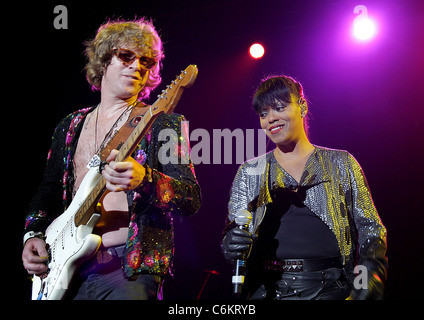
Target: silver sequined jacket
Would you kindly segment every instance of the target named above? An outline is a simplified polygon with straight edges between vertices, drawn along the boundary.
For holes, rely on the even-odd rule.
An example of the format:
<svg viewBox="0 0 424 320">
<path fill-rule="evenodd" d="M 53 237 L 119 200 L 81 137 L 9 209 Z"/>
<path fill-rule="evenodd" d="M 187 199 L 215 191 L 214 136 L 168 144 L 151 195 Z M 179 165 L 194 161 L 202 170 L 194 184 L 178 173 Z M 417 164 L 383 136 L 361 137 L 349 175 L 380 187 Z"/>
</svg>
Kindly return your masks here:
<svg viewBox="0 0 424 320">
<path fill-rule="evenodd" d="M 345 151 L 331 149 L 315 146 L 315 150 L 308 160 L 299 184 L 295 179 L 282 169 L 277 170 L 276 160 L 272 152 L 246 162 L 239 167 L 232 186 L 228 208 L 227 226 L 231 225 L 236 215 L 239 210 L 249 210 L 252 214 L 252 220 L 248 230 L 253 234 L 257 232 L 266 212 L 267 204 L 272 203 L 271 192 L 273 188 L 305 189 L 306 193 L 304 204 L 326 224 L 334 234 L 337 240 L 343 265 L 352 272 L 353 266 L 358 263 L 361 254 L 372 256 L 377 252 L 381 257 L 376 258 L 383 262 L 379 264 L 384 270 L 382 276 L 385 277 L 386 261 L 385 255 L 386 249 L 386 229 L 383 225 L 375 208 L 365 176 L 360 166 L 353 156 Z"/>
</svg>

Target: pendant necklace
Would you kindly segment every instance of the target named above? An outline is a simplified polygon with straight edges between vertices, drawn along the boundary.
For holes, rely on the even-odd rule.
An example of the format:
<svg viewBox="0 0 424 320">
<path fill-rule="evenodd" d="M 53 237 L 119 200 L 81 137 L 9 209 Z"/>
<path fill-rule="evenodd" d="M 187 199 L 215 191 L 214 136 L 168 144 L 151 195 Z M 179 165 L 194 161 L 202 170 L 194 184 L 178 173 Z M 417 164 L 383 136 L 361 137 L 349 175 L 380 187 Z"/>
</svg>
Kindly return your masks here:
<svg viewBox="0 0 424 320">
<path fill-rule="evenodd" d="M 122 119 L 124 115 L 125 114 L 133 108 L 137 103 L 137 101 L 131 105 L 124 110 L 115 122 L 111 127 L 107 134 L 105 136 L 100 146 L 98 147 L 97 148 L 98 134 L 98 123 L 99 111 L 100 103 L 96 108 L 96 117 L 94 129 L 95 138 L 94 145 L 94 151 L 95 149 L 94 155 L 87 165 L 87 168 L 95 167 L 100 165 L 101 160 L 99 154 L 100 156 L 100 153 L 103 149 L 108 141 L 113 138 L 113 137 L 118 131 L 119 130 L 115 130 L 119 123 Z"/>
</svg>

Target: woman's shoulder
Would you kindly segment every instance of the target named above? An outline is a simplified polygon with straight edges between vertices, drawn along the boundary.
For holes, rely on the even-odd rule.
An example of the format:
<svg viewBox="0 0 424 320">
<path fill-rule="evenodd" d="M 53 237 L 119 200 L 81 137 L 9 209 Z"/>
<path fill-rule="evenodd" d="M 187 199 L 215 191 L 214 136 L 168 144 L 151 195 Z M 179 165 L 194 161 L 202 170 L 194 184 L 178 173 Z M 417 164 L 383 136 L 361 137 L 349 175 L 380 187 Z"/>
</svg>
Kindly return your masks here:
<svg viewBox="0 0 424 320">
<path fill-rule="evenodd" d="M 314 145 L 314 146 L 316 149 L 317 154 L 319 154 L 324 157 L 334 158 L 335 157 L 348 158 L 353 156 L 346 150 L 330 148 L 321 146 Z"/>
<path fill-rule="evenodd" d="M 256 176 L 257 177 L 261 175 L 265 172 L 267 164 L 270 163 L 271 159 L 273 156 L 273 150 L 254 158 L 248 160 L 243 163 L 239 166 L 237 174 L 243 174 L 254 177 Z"/>
</svg>

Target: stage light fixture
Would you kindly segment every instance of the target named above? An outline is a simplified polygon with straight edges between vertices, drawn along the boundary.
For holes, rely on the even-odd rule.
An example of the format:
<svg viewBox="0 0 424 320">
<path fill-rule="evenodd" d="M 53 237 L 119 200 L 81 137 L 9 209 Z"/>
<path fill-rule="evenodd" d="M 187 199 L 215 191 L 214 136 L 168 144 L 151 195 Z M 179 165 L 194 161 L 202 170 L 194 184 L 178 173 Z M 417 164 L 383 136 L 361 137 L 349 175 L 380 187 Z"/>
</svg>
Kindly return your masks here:
<svg viewBox="0 0 424 320">
<path fill-rule="evenodd" d="M 250 54 L 252 58 L 257 59 L 258 59 L 262 58 L 265 52 L 265 51 L 264 47 L 260 44 L 258 43 L 254 43 L 256 44 L 251 45 L 249 51 Z"/>
<path fill-rule="evenodd" d="M 356 14 L 360 14 L 354 19 L 353 26 L 353 36 L 361 41 L 367 41 L 372 39 L 375 35 L 377 31 L 376 23 L 368 17 L 368 11 L 366 6 L 362 5 L 356 5 L 353 12 Z"/>
</svg>

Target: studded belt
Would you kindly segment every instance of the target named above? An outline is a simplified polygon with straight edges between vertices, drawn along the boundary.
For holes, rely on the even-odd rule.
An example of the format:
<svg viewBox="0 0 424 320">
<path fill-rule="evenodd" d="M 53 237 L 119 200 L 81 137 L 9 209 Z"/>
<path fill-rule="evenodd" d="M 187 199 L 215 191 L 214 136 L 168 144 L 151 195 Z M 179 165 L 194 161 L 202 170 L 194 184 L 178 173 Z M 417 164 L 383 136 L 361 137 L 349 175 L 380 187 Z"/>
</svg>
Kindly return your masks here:
<svg viewBox="0 0 424 320">
<path fill-rule="evenodd" d="M 264 269 L 267 271 L 300 272 L 308 272 L 319 271 L 331 268 L 343 268 L 339 257 L 328 257 L 330 258 L 308 259 L 282 259 L 274 260 L 268 259 L 264 261 Z"/>
</svg>

